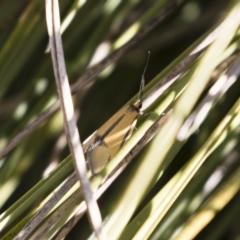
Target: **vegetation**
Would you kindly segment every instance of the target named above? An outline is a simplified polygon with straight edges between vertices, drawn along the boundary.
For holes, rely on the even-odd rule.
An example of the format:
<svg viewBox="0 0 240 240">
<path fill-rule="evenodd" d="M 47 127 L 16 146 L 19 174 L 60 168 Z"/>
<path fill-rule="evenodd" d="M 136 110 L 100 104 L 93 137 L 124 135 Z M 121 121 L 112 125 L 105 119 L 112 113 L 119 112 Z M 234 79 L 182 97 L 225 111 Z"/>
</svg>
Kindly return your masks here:
<svg viewBox="0 0 240 240">
<path fill-rule="evenodd" d="M 147 81 L 143 94 L 142 116 L 138 117 L 137 125 L 130 138 L 99 174 L 92 176 L 89 170 L 88 174 L 103 220 L 103 231 L 109 239 L 212 239 L 239 239 L 240 189 L 240 157 L 239 146 L 240 106 L 239 91 L 240 59 L 239 50 L 240 0 L 209 0 L 172 0 L 156 1 L 150 0 L 114 1 L 110 0 L 66 1 L 60 0 L 60 7 L 62 39 L 66 69 L 71 86 L 79 134 L 85 148 L 88 137 L 122 107 L 134 103 L 138 98 L 138 90 L 142 77 Z M 86 213 L 86 205 L 82 196 L 64 130 L 63 114 L 60 107 L 54 73 L 46 24 L 44 1 L 9 1 L 1 1 L 0 28 L 0 181 L 0 239 L 95 239 L 93 231 Z M 141 76 L 147 60 L 147 51 L 151 52 L 149 63 L 145 75 Z"/>
</svg>

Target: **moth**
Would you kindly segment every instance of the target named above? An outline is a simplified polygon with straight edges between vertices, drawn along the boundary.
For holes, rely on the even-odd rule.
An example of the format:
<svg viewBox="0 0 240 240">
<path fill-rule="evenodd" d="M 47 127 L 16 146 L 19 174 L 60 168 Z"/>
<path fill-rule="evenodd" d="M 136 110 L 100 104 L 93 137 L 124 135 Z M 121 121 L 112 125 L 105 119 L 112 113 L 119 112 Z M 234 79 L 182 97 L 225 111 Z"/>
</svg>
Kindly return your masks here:
<svg viewBox="0 0 240 240">
<path fill-rule="evenodd" d="M 131 136 L 135 127 L 137 122 L 138 116 L 144 114 L 141 110 L 142 104 L 142 95 L 145 82 L 144 76 L 145 74 L 149 59 L 150 52 L 148 52 L 148 57 L 146 65 L 142 75 L 138 97 L 138 99 L 132 104 L 128 105 L 124 107 L 118 112 L 114 115 L 102 126 L 87 139 L 84 145 L 85 152 L 85 156 L 88 166 L 91 171 L 93 175 L 95 175 L 102 171 L 106 165 L 116 154 L 123 145 Z"/>
</svg>

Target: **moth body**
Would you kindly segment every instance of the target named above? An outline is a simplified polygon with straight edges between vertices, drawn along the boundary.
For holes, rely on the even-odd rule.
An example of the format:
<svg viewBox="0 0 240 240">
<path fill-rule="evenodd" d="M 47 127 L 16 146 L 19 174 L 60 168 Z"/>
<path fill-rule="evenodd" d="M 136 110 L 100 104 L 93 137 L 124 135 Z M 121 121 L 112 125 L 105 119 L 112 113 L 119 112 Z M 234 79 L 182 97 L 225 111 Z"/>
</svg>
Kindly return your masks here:
<svg viewBox="0 0 240 240">
<path fill-rule="evenodd" d="M 125 107 L 117 113 L 110 118 L 105 124 L 94 133 L 86 143 L 84 147 L 85 149 L 85 156 L 89 167 L 93 175 L 95 175 L 101 171 L 102 171 L 105 166 L 111 159 L 119 150 L 125 142 L 127 140 L 131 137 L 133 131 L 136 125 L 138 115 L 142 113 L 140 111 L 141 103 L 139 100 L 133 104 Z"/>
<path fill-rule="evenodd" d="M 128 105 L 124 107 L 114 115 L 102 126 L 88 138 L 84 146 L 85 151 L 84 151 L 87 163 L 93 175 L 95 175 L 102 171 L 106 165 L 116 154 L 123 145 L 131 136 L 136 125 L 138 116 L 143 114 L 141 110 L 142 104 L 142 94 L 145 83 L 144 76 L 148 64 L 149 58 L 149 54 L 148 57 L 147 62 L 142 76 L 139 93 L 138 100 L 134 104 Z M 147 53 L 150 54 L 150 52 Z"/>
</svg>

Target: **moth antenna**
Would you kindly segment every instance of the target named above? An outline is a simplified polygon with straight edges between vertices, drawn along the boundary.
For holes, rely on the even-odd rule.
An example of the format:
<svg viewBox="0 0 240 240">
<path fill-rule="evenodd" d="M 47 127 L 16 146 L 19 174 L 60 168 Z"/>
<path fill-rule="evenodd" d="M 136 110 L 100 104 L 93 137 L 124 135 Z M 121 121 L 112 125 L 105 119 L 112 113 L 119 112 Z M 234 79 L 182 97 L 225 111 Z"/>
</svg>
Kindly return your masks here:
<svg viewBox="0 0 240 240">
<path fill-rule="evenodd" d="M 139 88 L 138 100 L 142 101 L 143 90 L 145 85 L 145 73 L 148 66 L 150 55 L 150 51 L 148 51 L 148 56 L 147 60 L 143 73 L 141 77 L 140 90 Z"/>
</svg>

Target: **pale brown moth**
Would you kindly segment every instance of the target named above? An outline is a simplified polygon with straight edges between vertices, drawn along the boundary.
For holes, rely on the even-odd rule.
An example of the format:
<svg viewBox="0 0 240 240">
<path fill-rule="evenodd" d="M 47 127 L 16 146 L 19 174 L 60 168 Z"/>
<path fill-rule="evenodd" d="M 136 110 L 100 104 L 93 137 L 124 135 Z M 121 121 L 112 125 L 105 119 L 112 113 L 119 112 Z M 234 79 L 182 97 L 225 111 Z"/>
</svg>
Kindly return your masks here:
<svg viewBox="0 0 240 240">
<path fill-rule="evenodd" d="M 87 139 L 84 145 L 85 153 L 85 157 L 88 165 L 93 175 L 95 175 L 102 171 L 106 165 L 115 155 L 123 145 L 131 136 L 137 122 L 138 115 L 142 115 L 141 109 L 142 105 L 142 94 L 145 83 L 144 75 L 148 64 L 150 52 L 148 52 L 148 57 L 146 65 L 142 75 L 139 93 L 138 98 L 133 104 L 125 106 L 118 112 L 114 115 L 102 126 Z"/>
</svg>

